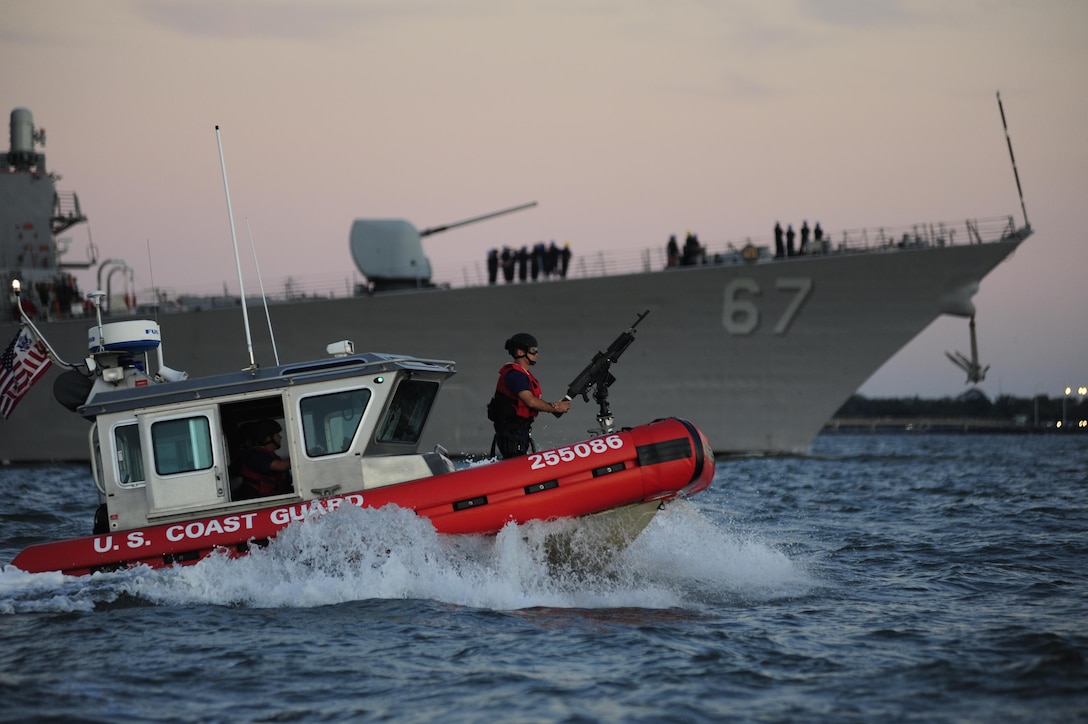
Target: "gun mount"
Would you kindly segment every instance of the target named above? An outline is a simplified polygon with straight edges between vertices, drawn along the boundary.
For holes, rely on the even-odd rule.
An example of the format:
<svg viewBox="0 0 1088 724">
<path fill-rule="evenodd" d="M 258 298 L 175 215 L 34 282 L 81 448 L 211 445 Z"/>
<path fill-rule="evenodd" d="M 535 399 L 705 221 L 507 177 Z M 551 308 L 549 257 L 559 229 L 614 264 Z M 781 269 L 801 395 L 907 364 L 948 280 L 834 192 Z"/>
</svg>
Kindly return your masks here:
<svg viewBox="0 0 1088 724">
<path fill-rule="evenodd" d="M 603 435 L 614 431 L 614 420 L 608 402 L 608 389 L 615 380 L 610 371 L 611 365 L 617 362 L 634 340 L 637 325 L 649 314 L 649 309 L 640 314 L 631 327 L 617 337 L 605 352 L 597 352 L 591 361 L 575 378 L 569 385 L 564 399 L 572 400 L 579 395 L 588 403 L 590 389 L 592 388 L 594 399 L 598 404 L 598 412 L 597 417 L 598 427 L 587 432 Z"/>
<path fill-rule="evenodd" d="M 424 288 L 433 287 L 431 280 L 432 272 L 430 262 L 424 253 L 421 241 L 423 237 L 533 207 L 537 205 L 536 201 L 420 231 L 405 219 L 356 219 L 351 228 L 349 245 L 353 259 L 358 269 L 368 280 L 368 292 L 378 292 L 399 289 Z"/>
</svg>

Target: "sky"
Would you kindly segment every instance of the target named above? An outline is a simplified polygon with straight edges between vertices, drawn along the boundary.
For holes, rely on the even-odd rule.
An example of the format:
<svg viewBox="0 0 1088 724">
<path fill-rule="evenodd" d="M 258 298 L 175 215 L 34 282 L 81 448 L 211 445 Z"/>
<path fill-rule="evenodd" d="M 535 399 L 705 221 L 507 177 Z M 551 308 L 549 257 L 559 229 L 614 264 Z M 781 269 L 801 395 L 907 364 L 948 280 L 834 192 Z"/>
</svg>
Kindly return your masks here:
<svg viewBox="0 0 1088 724">
<path fill-rule="evenodd" d="M 1088 158 L 1088 4 L 1080 0 L 670 0 L 233 0 L 4 0 L 0 13 L 0 110 L 28 107 L 47 134 L 47 165 L 62 176 L 59 189 L 76 192 L 90 223 L 70 231 L 76 261 L 92 238 L 101 258 L 124 259 L 134 271 L 135 288 L 213 293 L 238 286 L 218 148 L 221 142 L 242 257 L 252 236 L 266 288 L 291 279 L 348 287 L 357 279 L 347 243 L 354 218 L 405 218 L 421 229 L 533 201 L 538 207 L 424 239 L 438 282 L 478 269 L 488 248 L 553 239 L 569 242 L 575 254 L 661 247 L 669 235 L 694 230 L 705 243 L 768 236 L 775 221 L 817 220 L 833 230 L 1008 216 L 1024 221 L 995 95 L 1001 92 L 1033 237 L 985 279 L 975 299 L 980 359 L 991 368 L 980 388 L 990 395 L 1061 396 L 1065 387 L 1088 384 L 1087 284 Z M 969 349 L 967 319 L 942 317 L 887 363 L 859 391 L 870 397 L 958 395 L 968 387 L 943 352 Z M 81 276 L 84 289 L 96 287 L 93 275 Z"/>
</svg>

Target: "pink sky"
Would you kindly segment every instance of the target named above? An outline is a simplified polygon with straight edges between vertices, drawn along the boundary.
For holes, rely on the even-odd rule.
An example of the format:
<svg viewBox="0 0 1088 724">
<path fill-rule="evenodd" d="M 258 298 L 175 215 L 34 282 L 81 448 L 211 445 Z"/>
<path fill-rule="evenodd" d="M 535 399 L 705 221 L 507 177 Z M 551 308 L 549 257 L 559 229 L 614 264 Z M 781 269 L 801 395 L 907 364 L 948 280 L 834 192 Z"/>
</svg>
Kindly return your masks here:
<svg viewBox="0 0 1088 724">
<path fill-rule="evenodd" d="M 1088 190 L 1088 4 L 1078 0 L 1020 0 L 643 2 L 638 0 L 305 2 L 7 0 L 0 8 L 0 112 L 26 106 L 48 134 L 44 152 L 63 189 L 76 191 L 91 223 L 72 237 L 81 250 L 89 229 L 104 258 L 124 258 L 135 270 L 137 288 L 159 287 L 208 293 L 237 286 L 214 127 L 220 125 L 243 256 L 248 251 L 247 218 L 258 248 L 265 287 L 281 286 L 284 278 L 345 288 L 356 278 L 347 245 L 355 217 L 407 218 L 420 229 L 535 200 L 538 208 L 425 239 L 438 281 L 474 274 L 489 247 L 555 239 L 584 256 L 596 250 L 658 248 L 670 234 L 694 230 L 708 243 L 767 236 L 774 222 L 820 221 L 828 231 L 1010 215 L 1023 222 L 994 93 L 1002 94 L 1034 236 L 984 282 L 976 301 L 980 355 L 992 367 L 982 388 L 989 394 L 1059 394 L 1066 385 L 1088 384 L 1086 197 Z M 860 391 L 870 396 L 959 394 L 964 376 L 944 358 L 944 350 L 968 350 L 967 320 L 943 317 L 878 372 Z"/>
</svg>

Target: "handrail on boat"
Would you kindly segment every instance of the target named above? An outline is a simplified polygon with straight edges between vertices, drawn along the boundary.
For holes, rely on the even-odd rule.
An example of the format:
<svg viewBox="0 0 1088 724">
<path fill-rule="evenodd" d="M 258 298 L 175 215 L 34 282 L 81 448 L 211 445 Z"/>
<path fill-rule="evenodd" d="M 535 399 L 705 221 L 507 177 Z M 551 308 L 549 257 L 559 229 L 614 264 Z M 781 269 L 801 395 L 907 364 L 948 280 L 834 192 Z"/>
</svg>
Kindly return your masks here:
<svg viewBox="0 0 1088 724">
<path fill-rule="evenodd" d="M 359 373 L 364 375 L 371 366 L 379 367 L 379 371 L 386 371 L 393 366 L 410 363 L 430 365 L 444 368 L 448 371 L 454 369 L 456 365 L 455 361 L 433 359 L 410 356 L 391 356 L 369 360 L 356 356 L 289 364 L 282 365 L 279 370 L 279 376 L 293 375 L 322 372 L 355 365 L 364 365 L 364 370 Z"/>
<path fill-rule="evenodd" d="M 283 385 L 282 376 L 290 376 L 304 380 L 308 378 L 335 372 L 342 368 L 350 368 L 352 363 L 363 366 L 358 375 L 387 372 L 399 365 L 407 366 L 414 363 L 442 367 L 452 374 L 455 370 L 455 362 L 447 360 L 436 360 L 407 356 L 402 356 L 368 360 L 355 356 L 349 364 L 318 367 L 313 362 L 286 365 L 287 369 L 275 373 L 276 367 L 247 369 L 206 378 L 195 378 L 182 382 L 157 384 L 139 388 L 139 406 L 156 405 L 157 401 L 183 396 L 189 401 L 218 396 L 220 392 L 234 389 L 243 384 L 253 384 L 269 388 Z M 81 408 L 84 414 L 91 412 L 96 414 L 119 405 L 127 407 L 132 405 L 132 398 L 103 400 L 95 398 L 87 401 Z M 247 383 L 238 381 L 237 375 L 244 373 L 251 380 L 260 376 L 262 372 L 270 372 L 259 381 Z M 125 388 L 117 391 L 122 393 L 129 391 Z"/>
<path fill-rule="evenodd" d="M 104 485 L 100 478 L 99 471 L 99 466 L 92 463 L 91 468 L 92 479 L 96 489 L 104 496 L 107 495 Z M 90 448 L 97 461 L 97 449 L 95 444 L 95 440 L 98 432 L 97 421 L 93 421 L 88 433 L 88 442 Z"/>
</svg>

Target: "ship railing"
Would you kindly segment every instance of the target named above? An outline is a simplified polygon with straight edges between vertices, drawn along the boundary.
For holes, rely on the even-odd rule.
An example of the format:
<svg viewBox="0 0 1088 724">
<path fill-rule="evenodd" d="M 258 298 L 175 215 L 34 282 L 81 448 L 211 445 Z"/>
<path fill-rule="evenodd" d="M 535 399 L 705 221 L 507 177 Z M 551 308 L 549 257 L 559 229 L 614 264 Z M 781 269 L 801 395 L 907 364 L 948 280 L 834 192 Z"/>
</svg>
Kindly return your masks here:
<svg viewBox="0 0 1088 724">
<path fill-rule="evenodd" d="M 75 192 L 57 190 L 55 194 L 54 215 L 59 217 L 72 218 L 76 217 L 83 218 L 78 198 Z"/>
<path fill-rule="evenodd" d="M 875 252 L 977 243 L 992 243 L 1016 235 L 1017 228 L 1011 215 L 958 222 L 942 222 L 846 229 L 831 233 L 825 232 L 819 244 L 810 236 L 806 249 L 798 257 Z M 566 278 L 585 278 L 640 273 L 667 269 L 668 260 L 664 242 L 656 246 L 638 249 L 600 251 L 578 254 L 576 248 Z M 774 238 L 772 234 L 742 237 L 732 240 L 700 240 L 702 251 L 697 264 L 737 265 L 746 263 L 746 247 L 754 247 L 758 252 L 757 263 L 774 262 Z M 485 259 L 481 258 L 470 266 L 451 265 L 434 268 L 434 280 L 452 287 L 484 285 L 488 283 Z M 796 228 L 795 250 L 799 250 L 800 231 Z M 505 284 L 500 275 L 499 284 Z"/>
<path fill-rule="evenodd" d="M 55 194 L 53 215 L 50 221 L 53 235 L 61 233 L 71 227 L 87 220 L 81 210 L 78 198 L 75 192 L 57 191 Z"/>
<path fill-rule="evenodd" d="M 833 255 L 891 252 L 924 248 L 997 242 L 1017 235 L 1019 230 L 1011 215 L 951 222 L 941 222 L 826 230 L 819 243 L 810 236 L 805 251 L 794 256 L 795 260 Z M 573 254 L 565 279 L 574 279 L 624 275 L 666 270 L 668 261 L 663 241 L 655 246 L 578 253 L 577 243 L 572 243 Z M 276 280 L 265 280 L 264 286 L 270 302 L 299 301 L 351 297 L 366 279 L 355 272 L 350 278 L 339 275 L 294 275 Z M 775 263 L 773 233 L 729 239 L 699 240 L 702 248 L 697 264 L 744 265 L 753 248 L 757 251 L 755 263 Z M 200 308 L 207 309 L 239 305 L 237 295 L 224 295 L 221 288 L 211 285 L 206 289 L 192 287 L 179 294 L 172 289 L 140 290 L 140 301 L 159 298 L 167 300 L 160 309 L 165 312 Z M 488 284 L 485 249 L 479 259 L 467 264 L 433 265 L 432 288 L 455 288 L 484 286 Z M 561 279 L 554 274 L 549 278 L 540 275 L 536 283 L 553 283 Z M 796 228 L 795 250 L 800 250 L 800 231 Z M 497 285 L 505 285 L 501 273 Z M 144 313 L 154 312 L 153 306 L 145 309 Z"/>
</svg>

